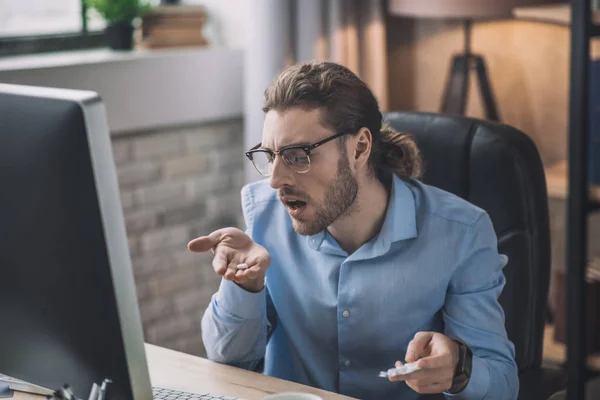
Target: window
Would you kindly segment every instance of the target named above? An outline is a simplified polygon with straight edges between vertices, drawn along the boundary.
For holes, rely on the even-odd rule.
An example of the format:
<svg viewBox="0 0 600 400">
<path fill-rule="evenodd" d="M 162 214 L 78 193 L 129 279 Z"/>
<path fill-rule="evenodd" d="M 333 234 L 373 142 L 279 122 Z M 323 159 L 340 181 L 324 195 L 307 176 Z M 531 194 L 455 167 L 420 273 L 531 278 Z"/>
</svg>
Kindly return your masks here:
<svg viewBox="0 0 600 400">
<path fill-rule="evenodd" d="M 0 10 L 0 56 L 29 53 L 104 46 L 103 34 L 104 22 L 95 12 L 88 12 L 88 21 L 85 21 L 82 0 L 2 0 Z"/>
</svg>

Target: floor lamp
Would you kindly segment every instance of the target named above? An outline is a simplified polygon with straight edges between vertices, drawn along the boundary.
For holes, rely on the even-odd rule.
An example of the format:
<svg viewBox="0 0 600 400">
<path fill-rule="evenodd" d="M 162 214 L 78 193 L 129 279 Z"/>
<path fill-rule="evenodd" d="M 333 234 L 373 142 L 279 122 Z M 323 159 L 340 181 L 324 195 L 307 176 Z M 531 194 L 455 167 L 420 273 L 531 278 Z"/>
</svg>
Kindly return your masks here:
<svg viewBox="0 0 600 400">
<path fill-rule="evenodd" d="M 484 58 L 480 55 L 471 52 L 471 28 L 474 20 L 508 18 L 512 16 L 512 10 L 517 7 L 554 3 L 557 0 L 491 0 L 487 1 L 477 0 L 388 0 L 388 12 L 392 15 L 425 18 L 459 19 L 463 21 L 464 35 L 464 47 L 463 52 L 453 56 L 440 110 L 444 114 L 464 115 L 468 96 L 469 78 L 471 70 L 475 70 L 477 81 L 481 94 L 484 106 L 485 115 L 488 120 L 499 121 L 499 116 L 497 106 L 490 82 Z"/>
</svg>

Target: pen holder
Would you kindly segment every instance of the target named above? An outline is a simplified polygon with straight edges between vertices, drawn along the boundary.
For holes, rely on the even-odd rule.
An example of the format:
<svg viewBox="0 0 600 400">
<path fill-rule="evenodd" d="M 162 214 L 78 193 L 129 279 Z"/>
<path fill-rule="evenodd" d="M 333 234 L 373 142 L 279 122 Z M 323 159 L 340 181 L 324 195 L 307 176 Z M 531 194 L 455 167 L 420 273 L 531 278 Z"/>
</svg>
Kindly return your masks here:
<svg viewBox="0 0 600 400">
<path fill-rule="evenodd" d="M 50 400 L 82 400 L 78 398 L 77 398 L 72 391 L 70 386 L 66 383 L 64 386 L 57 390 L 51 395 L 47 397 Z"/>
</svg>

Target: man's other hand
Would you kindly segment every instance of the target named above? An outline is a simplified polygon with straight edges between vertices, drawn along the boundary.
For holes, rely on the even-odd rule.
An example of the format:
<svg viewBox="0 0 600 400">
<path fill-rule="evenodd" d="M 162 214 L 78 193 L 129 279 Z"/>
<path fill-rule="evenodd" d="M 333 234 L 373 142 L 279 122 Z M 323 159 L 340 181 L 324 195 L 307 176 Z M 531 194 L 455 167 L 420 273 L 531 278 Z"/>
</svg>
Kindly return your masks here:
<svg viewBox="0 0 600 400">
<path fill-rule="evenodd" d="M 235 228 L 224 228 L 213 232 L 209 235 L 197 238 L 188 243 L 188 249 L 193 252 L 204 252 L 212 250 L 214 255 L 212 265 L 217 274 L 228 280 L 233 280 L 246 290 L 257 292 L 263 289 L 265 273 L 270 264 L 270 256 L 265 248 L 253 242 L 251 238 L 242 231 Z"/>
<path fill-rule="evenodd" d="M 458 355 L 459 347 L 457 342 L 450 338 L 440 333 L 432 332 L 418 332 L 408 346 L 405 360 L 407 363 L 414 362 L 418 360 L 417 364 L 421 369 L 409 374 L 390 377 L 390 381 L 404 381 L 415 391 L 421 394 L 427 394 L 440 393 L 450 390 L 459 356 Z M 461 388 L 453 388 L 457 391 L 463 390 L 464 386 Z M 395 366 L 402 365 L 402 362 L 398 361 Z"/>
</svg>

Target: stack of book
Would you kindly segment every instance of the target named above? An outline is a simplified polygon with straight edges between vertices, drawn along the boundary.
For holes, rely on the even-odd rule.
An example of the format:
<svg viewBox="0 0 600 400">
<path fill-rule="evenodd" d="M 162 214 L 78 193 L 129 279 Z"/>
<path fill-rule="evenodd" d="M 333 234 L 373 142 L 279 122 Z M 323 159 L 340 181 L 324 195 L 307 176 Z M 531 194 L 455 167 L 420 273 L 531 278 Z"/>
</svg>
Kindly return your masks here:
<svg viewBox="0 0 600 400">
<path fill-rule="evenodd" d="M 208 42 L 205 37 L 203 31 L 207 18 L 205 8 L 201 6 L 185 5 L 179 5 L 175 6 L 161 6 L 155 7 L 145 14 L 142 19 L 141 32 L 138 32 L 138 44 L 140 47 L 156 49 L 161 48 L 192 47 L 206 46 Z"/>
</svg>

